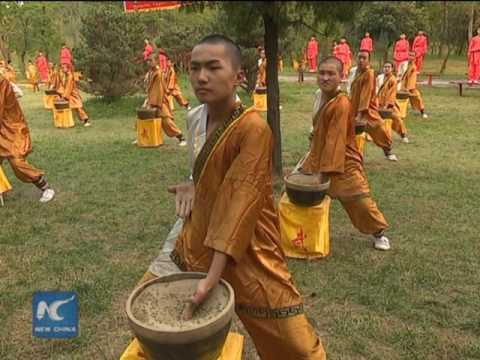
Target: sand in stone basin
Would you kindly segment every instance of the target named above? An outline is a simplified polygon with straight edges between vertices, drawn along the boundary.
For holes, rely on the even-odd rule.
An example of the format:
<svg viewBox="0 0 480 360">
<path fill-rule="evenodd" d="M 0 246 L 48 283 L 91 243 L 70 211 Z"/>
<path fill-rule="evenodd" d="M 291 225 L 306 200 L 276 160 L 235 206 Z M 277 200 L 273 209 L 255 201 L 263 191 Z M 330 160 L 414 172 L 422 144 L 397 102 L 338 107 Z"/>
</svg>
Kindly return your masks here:
<svg viewBox="0 0 480 360">
<path fill-rule="evenodd" d="M 222 285 L 217 285 L 210 293 L 208 297 L 201 306 L 197 308 L 192 319 L 188 321 L 181 320 L 181 315 L 188 301 L 195 292 L 199 279 L 185 279 L 176 281 L 164 283 L 154 283 L 143 290 L 134 301 L 132 307 L 132 312 L 134 317 L 141 322 L 151 327 L 166 331 L 172 331 L 187 330 L 195 328 L 212 319 L 220 313 L 225 307 L 228 301 L 228 290 Z"/>
<path fill-rule="evenodd" d="M 293 184 L 311 186 L 318 186 L 322 184 L 318 176 L 299 174 L 293 174 L 289 176 L 288 175 L 287 180 L 288 182 Z"/>
</svg>

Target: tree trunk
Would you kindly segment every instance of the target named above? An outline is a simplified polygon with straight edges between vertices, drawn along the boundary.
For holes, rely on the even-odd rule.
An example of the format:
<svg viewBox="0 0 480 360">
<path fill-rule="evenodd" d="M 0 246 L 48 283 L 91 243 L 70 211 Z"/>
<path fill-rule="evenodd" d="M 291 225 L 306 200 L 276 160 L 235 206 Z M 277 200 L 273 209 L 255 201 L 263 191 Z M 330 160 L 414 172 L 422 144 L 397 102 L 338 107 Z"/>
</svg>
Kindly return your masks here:
<svg viewBox="0 0 480 360">
<path fill-rule="evenodd" d="M 445 58 L 443 59 L 441 67 L 439 73 L 442 74 L 443 74 L 446 68 L 447 62 L 451 52 L 451 47 L 447 45 L 446 48 L 447 48 L 446 52 L 447 51 Z"/>
<path fill-rule="evenodd" d="M 449 52 L 450 50 L 448 44 L 448 10 L 447 1 L 443 1 L 443 14 L 442 29 L 441 44 L 440 48 L 441 56 L 445 56 L 444 61 L 446 63 L 445 59 L 448 59 Z"/>
<path fill-rule="evenodd" d="M 472 0 L 471 5 L 469 18 L 468 33 L 468 40 L 470 43 L 470 41 L 473 36 L 473 32 L 474 14 L 474 3 Z"/>
<path fill-rule="evenodd" d="M 267 68 L 266 72 L 267 84 L 267 105 L 268 103 L 267 120 L 273 133 L 274 140 L 273 159 L 273 173 L 278 176 L 283 176 L 281 137 L 279 103 L 279 89 L 277 64 L 278 52 L 278 25 L 273 15 L 265 13 L 263 13 L 263 17 L 265 33 L 264 34 L 265 52 L 267 60 Z"/>
</svg>

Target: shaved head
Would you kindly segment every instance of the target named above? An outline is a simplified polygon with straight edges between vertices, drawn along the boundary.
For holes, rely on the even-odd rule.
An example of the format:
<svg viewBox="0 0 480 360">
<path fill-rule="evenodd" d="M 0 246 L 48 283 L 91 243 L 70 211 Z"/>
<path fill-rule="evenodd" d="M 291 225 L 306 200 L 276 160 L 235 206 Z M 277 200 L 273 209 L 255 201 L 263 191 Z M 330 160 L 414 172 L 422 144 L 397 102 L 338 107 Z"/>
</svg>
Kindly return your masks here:
<svg viewBox="0 0 480 360">
<path fill-rule="evenodd" d="M 329 56 L 324 58 L 320 61 L 319 65 L 326 64 L 335 64 L 339 74 L 342 74 L 343 72 L 343 63 L 337 57 L 333 56 Z"/>
<path fill-rule="evenodd" d="M 205 37 L 201 40 L 195 46 L 204 44 L 219 45 L 223 45 L 225 49 L 225 53 L 229 56 L 234 69 L 240 69 L 242 64 L 242 60 L 241 51 L 238 45 L 229 38 L 223 35 L 214 34 Z"/>
</svg>

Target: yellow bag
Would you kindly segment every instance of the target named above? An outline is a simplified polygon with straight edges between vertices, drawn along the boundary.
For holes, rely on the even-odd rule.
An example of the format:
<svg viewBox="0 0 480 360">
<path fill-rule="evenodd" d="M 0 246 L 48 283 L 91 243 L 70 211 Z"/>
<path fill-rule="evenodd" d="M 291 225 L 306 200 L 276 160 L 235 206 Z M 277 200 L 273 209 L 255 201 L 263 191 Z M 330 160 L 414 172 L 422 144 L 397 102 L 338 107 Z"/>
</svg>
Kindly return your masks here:
<svg viewBox="0 0 480 360">
<path fill-rule="evenodd" d="M 279 208 L 279 212 L 282 247 L 287 257 L 298 258 L 320 258 L 328 256 L 330 251 L 329 240 L 329 211 L 331 200 L 327 195 L 320 205 L 309 207 L 304 207 L 293 204 L 289 199 L 285 192 L 280 199 Z"/>
<path fill-rule="evenodd" d="M 242 360 L 243 345 L 244 339 L 243 335 L 233 332 L 229 332 L 226 339 L 220 358 L 217 360 Z M 127 348 L 121 356 L 119 360 L 148 360 L 144 353 L 139 342 L 136 337 L 134 340 L 129 344 Z"/>
</svg>

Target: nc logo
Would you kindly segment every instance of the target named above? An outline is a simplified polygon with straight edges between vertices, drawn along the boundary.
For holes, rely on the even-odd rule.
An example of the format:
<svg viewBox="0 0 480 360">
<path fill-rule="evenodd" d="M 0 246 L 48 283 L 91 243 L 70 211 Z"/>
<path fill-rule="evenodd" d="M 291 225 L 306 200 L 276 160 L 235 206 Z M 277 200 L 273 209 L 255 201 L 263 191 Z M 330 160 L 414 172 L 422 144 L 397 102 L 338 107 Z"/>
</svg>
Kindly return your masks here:
<svg viewBox="0 0 480 360">
<path fill-rule="evenodd" d="M 32 316 L 33 336 L 45 338 L 70 338 L 78 336 L 78 297 L 76 293 L 71 291 L 38 291 L 33 294 L 32 309 Z"/>
<path fill-rule="evenodd" d="M 68 303 L 75 299 L 75 295 L 74 295 L 68 299 L 64 300 L 58 300 L 51 303 L 49 307 L 46 302 L 47 301 L 40 301 L 38 304 L 36 315 L 39 320 L 43 319 L 46 313 L 48 313 L 49 318 L 54 321 L 60 321 L 64 319 L 64 317 L 59 315 L 58 313 L 58 309 L 63 305 Z"/>
</svg>

